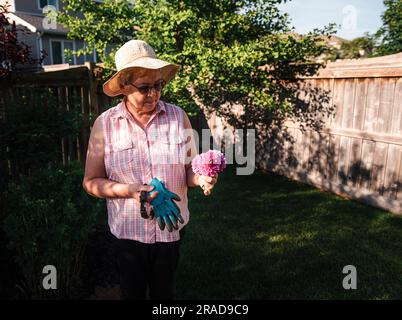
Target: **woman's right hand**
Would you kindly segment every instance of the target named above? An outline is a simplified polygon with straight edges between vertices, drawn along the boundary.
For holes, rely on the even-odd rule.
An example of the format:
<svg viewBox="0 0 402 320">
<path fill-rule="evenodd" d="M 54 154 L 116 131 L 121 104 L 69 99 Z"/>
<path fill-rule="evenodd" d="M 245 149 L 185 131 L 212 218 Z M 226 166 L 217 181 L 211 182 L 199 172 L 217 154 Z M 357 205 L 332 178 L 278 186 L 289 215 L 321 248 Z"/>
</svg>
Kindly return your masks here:
<svg viewBox="0 0 402 320">
<path fill-rule="evenodd" d="M 129 187 L 129 192 L 132 198 L 133 198 L 138 202 L 140 202 L 140 192 L 143 191 L 147 191 L 148 193 L 154 189 L 154 186 L 146 185 L 142 185 L 130 184 Z M 156 190 L 151 196 L 147 195 L 147 204 L 149 205 L 151 201 L 152 201 L 158 196 L 158 192 Z"/>
</svg>

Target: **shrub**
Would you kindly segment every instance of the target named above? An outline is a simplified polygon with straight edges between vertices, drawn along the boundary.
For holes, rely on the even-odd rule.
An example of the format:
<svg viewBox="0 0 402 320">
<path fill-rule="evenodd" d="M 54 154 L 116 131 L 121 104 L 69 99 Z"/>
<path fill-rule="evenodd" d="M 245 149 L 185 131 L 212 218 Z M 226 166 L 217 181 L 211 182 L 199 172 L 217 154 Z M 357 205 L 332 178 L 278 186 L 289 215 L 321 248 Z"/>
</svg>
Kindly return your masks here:
<svg viewBox="0 0 402 320">
<path fill-rule="evenodd" d="M 9 184 L 4 195 L 5 212 L 6 214 L 3 227 L 8 240 L 8 248 L 12 251 L 24 277 L 21 287 L 27 298 L 38 299 L 49 299 L 72 298 L 76 297 L 81 283 L 80 274 L 82 267 L 84 250 L 89 237 L 102 217 L 105 211 L 104 201 L 92 197 L 85 193 L 82 187 L 83 168 L 81 164 L 76 162 L 64 167 L 60 164 L 50 165 L 46 168 L 36 171 L 29 177 L 23 176 L 16 182 Z M 57 290 L 45 290 L 41 284 L 46 274 L 42 273 L 45 265 L 55 265 L 57 272 Z"/>
</svg>

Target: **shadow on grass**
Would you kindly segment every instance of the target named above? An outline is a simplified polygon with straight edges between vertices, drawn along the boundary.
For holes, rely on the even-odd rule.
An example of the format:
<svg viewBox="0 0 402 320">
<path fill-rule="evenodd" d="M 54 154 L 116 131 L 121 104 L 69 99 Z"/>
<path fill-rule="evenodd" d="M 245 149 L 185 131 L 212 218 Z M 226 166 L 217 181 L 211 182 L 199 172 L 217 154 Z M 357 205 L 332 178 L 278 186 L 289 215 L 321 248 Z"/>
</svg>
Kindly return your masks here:
<svg viewBox="0 0 402 320">
<path fill-rule="evenodd" d="M 250 176 L 236 176 L 232 167 L 220 176 L 219 183 L 211 197 L 204 197 L 199 189 L 189 191 L 189 202 L 191 217 L 183 244 L 177 282 L 177 299 L 398 299 L 402 297 L 402 218 L 387 212 L 322 191 L 277 175 L 257 173 Z M 345 276 L 342 272 L 345 265 L 354 265 L 357 270 L 357 290 L 343 290 L 342 282 Z"/>
</svg>

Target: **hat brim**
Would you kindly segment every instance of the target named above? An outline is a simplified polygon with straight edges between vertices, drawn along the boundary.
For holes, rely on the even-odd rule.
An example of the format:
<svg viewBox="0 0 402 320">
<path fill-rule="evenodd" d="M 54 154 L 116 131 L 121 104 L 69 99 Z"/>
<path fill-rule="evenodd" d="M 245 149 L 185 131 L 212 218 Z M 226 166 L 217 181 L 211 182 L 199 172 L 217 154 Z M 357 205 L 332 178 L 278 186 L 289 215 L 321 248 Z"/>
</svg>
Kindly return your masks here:
<svg viewBox="0 0 402 320">
<path fill-rule="evenodd" d="M 160 69 L 162 74 L 162 79 L 167 83 L 174 78 L 180 67 L 180 66 L 159 59 L 147 57 L 144 57 L 137 59 L 133 62 L 126 65 L 113 75 L 110 79 L 105 82 L 103 86 L 103 90 L 105 94 L 111 97 L 117 96 L 121 94 L 121 89 L 119 81 L 119 75 L 123 72 L 131 71 L 134 72 L 139 69 L 150 69 L 155 70 Z"/>
</svg>

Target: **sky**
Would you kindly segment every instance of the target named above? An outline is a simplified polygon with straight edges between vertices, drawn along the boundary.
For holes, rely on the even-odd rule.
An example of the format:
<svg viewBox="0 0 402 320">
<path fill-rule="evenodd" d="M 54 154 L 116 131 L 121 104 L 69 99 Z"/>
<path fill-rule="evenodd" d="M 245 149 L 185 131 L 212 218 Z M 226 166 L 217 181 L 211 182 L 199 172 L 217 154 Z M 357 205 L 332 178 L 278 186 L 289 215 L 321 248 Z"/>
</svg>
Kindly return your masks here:
<svg viewBox="0 0 402 320">
<path fill-rule="evenodd" d="M 293 0 L 278 6 L 281 10 L 289 14 L 291 21 L 291 25 L 295 26 L 295 31 L 301 34 L 307 33 L 315 28 L 321 28 L 332 22 L 336 23 L 338 26 L 337 36 L 350 40 L 360 36 L 363 36 L 365 32 L 373 33 L 377 31 L 382 24 L 381 15 L 385 10 L 385 6 L 383 4 L 383 0 Z"/>
</svg>

